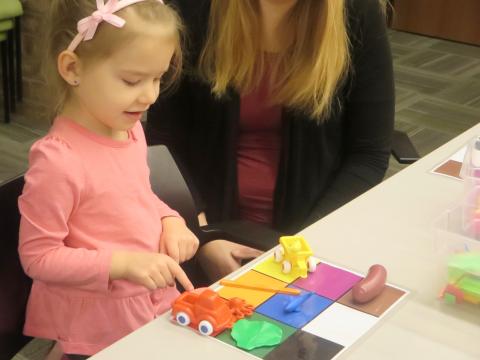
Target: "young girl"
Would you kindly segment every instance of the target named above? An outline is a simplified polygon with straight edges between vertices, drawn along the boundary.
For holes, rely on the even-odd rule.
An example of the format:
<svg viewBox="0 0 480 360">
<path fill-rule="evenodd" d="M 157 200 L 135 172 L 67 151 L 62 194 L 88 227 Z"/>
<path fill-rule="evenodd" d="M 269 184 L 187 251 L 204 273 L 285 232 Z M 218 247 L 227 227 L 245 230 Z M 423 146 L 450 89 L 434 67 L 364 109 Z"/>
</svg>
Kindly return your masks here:
<svg viewBox="0 0 480 360">
<path fill-rule="evenodd" d="M 179 215 L 156 197 L 151 190 L 146 156 L 147 148 L 140 118 L 158 96 L 162 77 L 168 71 L 173 80 L 181 69 L 180 22 L 174 11 L 158 0 L 100 0 L 52 0 L 50 23 L 52 27 L 49 50 L 56 66 L 59 93 L 58 114 L 48 135 L 35 143 L 30 152 L 30 167 L 25 177 L 26 184 L 19 203 L 21 214 L 19 253 L 25 272 L 34 279 L 29 301 L 24 331 L 27 335 L 57 340 L 65 354 L 73 354 L 72 358 L 95 353 L 166 311 L 179 293 L 174 286 L 176 278 L 188 291 L 194 288 L 178 264 L 194 256 L 199 241 L 187 228 Z"/>
</svg>

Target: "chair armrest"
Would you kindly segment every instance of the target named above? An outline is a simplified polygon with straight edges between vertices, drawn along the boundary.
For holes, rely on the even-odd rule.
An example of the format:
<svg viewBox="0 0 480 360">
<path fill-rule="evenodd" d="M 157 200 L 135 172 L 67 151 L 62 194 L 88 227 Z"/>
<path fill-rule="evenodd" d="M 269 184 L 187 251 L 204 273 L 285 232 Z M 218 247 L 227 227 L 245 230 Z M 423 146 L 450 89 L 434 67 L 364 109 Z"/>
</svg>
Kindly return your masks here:
<svg viewBox="0 0 480 360">
<path fill-rule="evenodd" d="M 211 224 L 200 227 L 202 244 L 213 240 L 220 239 L 228 240 L 258 249 L 264 251 L 268 250 L 277 245 L 279 238 L 282 234 L 274 230 L 262 225 L 247 221 L 239 220 L 232 221 Z"/>
<path fill-rule="evenodd" d="M 394 130 L 393 134 L 392 143 L 392 154 L 397 161 L 402 164 L 409 164 L 413 163 L 419 159 L 420 157 L 418 153 L 407 134 L 398 130 Z"/>
</svg>

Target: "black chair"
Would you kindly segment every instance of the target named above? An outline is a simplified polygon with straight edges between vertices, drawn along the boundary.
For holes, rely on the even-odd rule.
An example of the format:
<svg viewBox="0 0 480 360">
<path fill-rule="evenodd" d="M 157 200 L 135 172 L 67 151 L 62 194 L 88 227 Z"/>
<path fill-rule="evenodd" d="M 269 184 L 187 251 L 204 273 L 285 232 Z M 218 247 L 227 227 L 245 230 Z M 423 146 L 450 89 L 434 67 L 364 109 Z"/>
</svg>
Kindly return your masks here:
<svg viewBox="0 0 480 360">
<path fill-rule="evenodd" d="M 166 146 L 162 145 L 156 145 L 148 147 L 148 161 L 151 172 L 150 177 L 153 191 L 167 204 L 178 211 L 185 219 L 189 228 L 198 236 L 202 244 L 215 239 L 226 239 L 266 251 L 278 244 L 278 239 L 282 234 L 267 227 L 243 220 L 232 220 L 200 227 L 197 218 L 198 213 L 190 190 L 174 159 Z M 418 160 L 419 156 L 409 138 L 405 133 L 395 130 L 393 136 L 392 153 L 399 163 L 412 163 Z"/>
<path fill-rule="evenodd" d="M 19 260 L 17 248 L 18 246 L 18 233 L 20 217 L 17 204 L 17 200 L 22 191 L 24 183 L 23 175 L 22 175 L 0 185 L 0 227 L 1 231 L 0 272 L 0 360 L 11 359 L 30 339 L 22 334 L 27 300 L 31 285 L 31 280 L 24 273 Z"/>
<path fill-rule="evenodd" d="M 148 161 L 151 172 L 150 179 L 153 191 L 168 205 L 179 212 L 186 221 L 188 226 L 199 238 L 202 244 L 215 239 L 226 239 L 244 244 L 262 250 L 267 250 L 278 244 L 279 233 L 264 226 L 250 222 L 241 220 L 235 220 L 211 224 L 200 227 L 197 216 L 198 212 L 189 188 L 174 159 L 166 146 L 162 145 L 157 145 L 148 147 Z"/>
<path fill-rule="evenodd" d="M 174 159 L 165 145 L 156 145 L 148 148 L 148 161 L 151 172 L 150 179 L 153 191 L 168 205 L 179 212 L 186 222 L 191 231 L 199 238 L 201 244 L 217 239 L 224 239 L 236 242 L 262 250 L 268 250 L 276 245 L 281 234 L 274 230 L 248 221 L 236 220 L 200 226 L 197 217 L 198 212 L 189 188 Z M 209 281 L 201 269 L 193 259 L 181 265 L 195 286 L 209 286 Z"/>
</svg>

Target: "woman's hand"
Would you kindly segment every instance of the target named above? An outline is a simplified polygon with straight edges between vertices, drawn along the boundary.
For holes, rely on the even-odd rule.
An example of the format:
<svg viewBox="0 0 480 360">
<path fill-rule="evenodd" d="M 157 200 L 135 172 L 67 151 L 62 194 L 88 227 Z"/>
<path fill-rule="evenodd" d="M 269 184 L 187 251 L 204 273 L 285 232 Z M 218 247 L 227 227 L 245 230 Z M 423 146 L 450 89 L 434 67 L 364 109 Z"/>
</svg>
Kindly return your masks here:
<svg viewBox="0 0 480 360">
<path fill-rule="evenodd" d="M 201 247 L 198 253 L 197 257 L 200 264 L 207 275 L 212 282 L 216 281 L 230 273 L 238 269 L 241 265 L 242 260 L 255 258 L 262 254 L 262 251 L 242 245 L 232 242 L 224 240 L 214 240 Z"/>
<path fill-rule="evenodd" d="M 171 216 L 173 217 L 164 217 L 162 220 L 162 224 L 163 230 L 160 239 L 160 252 L 168 255 L 174 259 L 177 263 L 181 263 L 193 257 L 197 250 L 199 245 L 199 240 L 187 227 L 183 219 Z"/>
<path fill-rule="evenodd" d="M 141 252 L 118 251 L 113 253 L 110 268 L 110 280 L 124 279 L 140 285 L 144 286 L 150 290 L 154 290 L 158 288 L 163 288 L 169 286 L 175 286 L 175 279 L 177 279 L 186 291 L 195 289 L 187 276 L 178 263 L 174 261 L 171 257 L 165 254 Z"/>
</svg>

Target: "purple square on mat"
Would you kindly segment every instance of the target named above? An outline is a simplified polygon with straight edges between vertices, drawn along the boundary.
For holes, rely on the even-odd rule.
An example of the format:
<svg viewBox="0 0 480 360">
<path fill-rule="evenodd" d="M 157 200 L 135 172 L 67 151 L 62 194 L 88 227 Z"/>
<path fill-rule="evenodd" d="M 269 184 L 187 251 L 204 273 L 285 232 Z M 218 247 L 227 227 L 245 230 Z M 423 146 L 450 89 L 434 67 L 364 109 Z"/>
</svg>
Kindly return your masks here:
<svg viewBox="0 0 480 360">
<path fill-rule="evenodd" d="M 321 263 L 317 265 L 315 272 L 309 274 L 307 278 L 297 280 L 292 284 L 306 290 L 311 291 L 335 301 L 352 288 L 362 277 L 342 269 L 337 268 L 327 264 Z"/>
</svg>

